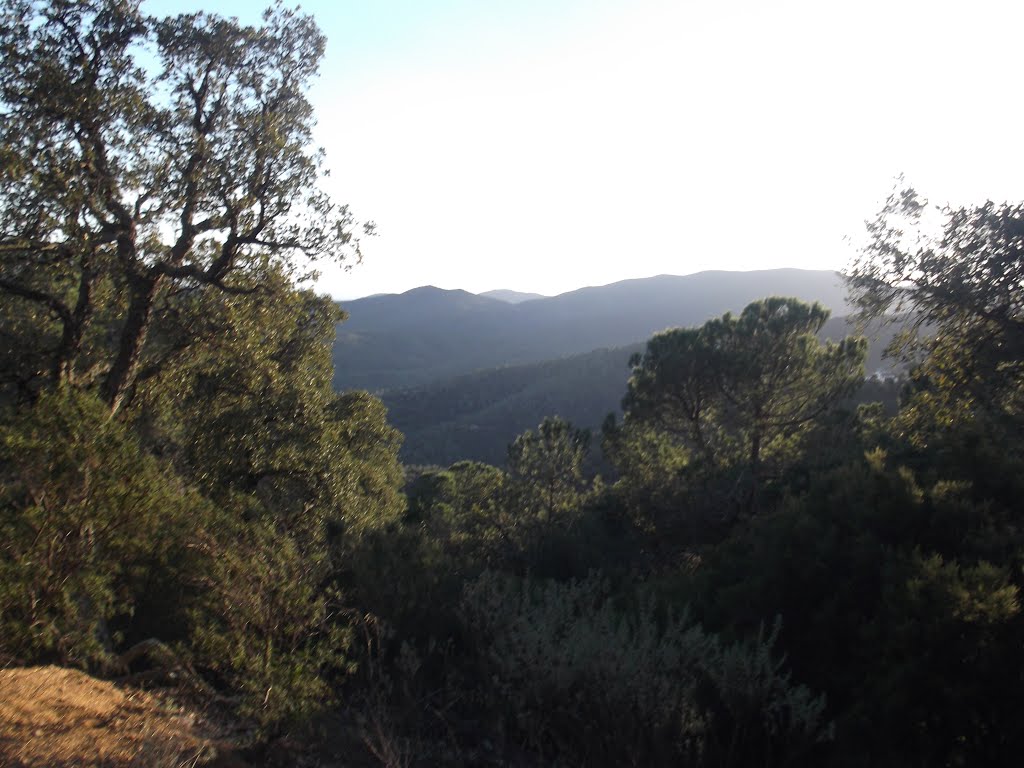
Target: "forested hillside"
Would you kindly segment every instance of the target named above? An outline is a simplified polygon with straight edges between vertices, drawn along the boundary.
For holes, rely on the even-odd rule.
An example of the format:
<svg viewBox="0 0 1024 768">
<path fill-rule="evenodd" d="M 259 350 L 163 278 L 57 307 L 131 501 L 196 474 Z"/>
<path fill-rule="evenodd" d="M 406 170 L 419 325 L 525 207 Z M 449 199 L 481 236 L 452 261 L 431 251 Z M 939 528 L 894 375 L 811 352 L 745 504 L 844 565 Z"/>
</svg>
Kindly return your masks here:
<svg viewBox="0 0 1024 768">
<path fill-rule="evenodd" d="M 639 345 L 600 350 L 535 364 L 496 368 L 406 390 L 390 390 L 380 393 L 392 423 L 403 432 L 402 458 L 408 464 L 449 464 L 462 458 L 499 464 L 504 461 L 508 445 L 516 435 L 535 426 L 547 415 L 557 415 L 585 428 L 598 428 L 607 414 L 619 411 L 619 405 L 630 371 L 629 358 L 643 346 Z"/>
<path fill-rule="evenodd" d="M 117 682 L 165 687 L 217 711 L 245 743 L 229 757 L 256 765 L 511 766 L 1018 766 L 1024 749 L 1024 524 L 1024 203 L 934 207 L 910 187 L 893 190 L 843 277 L 860 323 L 886 325 L 903 380 L 864 388 L 869 340 L 831 325 L 830 307 L 801 292 L 832 285 L 831 273 L 715 273 L 621 284 L 516 304 L 430 288 L 353 303 L 350 335 L 364 342 L 333 345 L 340 309 L 303 280 L 311 259 L 354 260 L 371 228 L 322 193 L 321 155 L 309 145 L 314 115 L 306 94 L 326 44 L 312 18 L 276 5 L 257 28 L 206 13 L 153 19 L 122 0 L 38 3 L 0 0 L 0 487 L 0 665 L 74 667 Z M 501 461 L 410 467 L 398 460 L 402 438 L 376 395 L 333 383 L 422 381 L 478 363 L 487 353 L 501 363 L 536 354 L 550 362 L 477 374 L 395 401 L 395 415 L 455 456 L 460 413 L 504 431 L 526 409 L 552 410 L 509 440 Z M 123 721 L 88 719 L 89 732 L 68 736 L 88 765 L 153 765 Z M 382 355 L 361 374 L 357 354 L 406 335 L 408 358 Z M 31 723 L 33 708 L 4 702 L 26 740 L 54 726 Z M 592 431 L 563 417 L 586 419 L 612 397 L 622 410 Z M 125 759 L 102 753 L 93 732 L 117 734 Z M 31 753 L 4 737 L 0 758 L 11 762 Z M 593 350 L 640 334 L 639 348 Z M 78 678 L 53 672 L 9 676 L 18 680 Z M 700 288 L 680 308 L 680 285 Z M 158 697 L 136 707 L 156 717 Z"/>
<path fill-rule="evenodd" d="M 557 415 L 595 433 L 609 414 L 621 414 L 620 403 L 630 372 L 629 359 L 644 346 L 639 344 L 599 350 L 533 364 L 495 368 L 410 388 L 381 391 L 380 397 L 388 409 L 389 419 L 405 436 L 400 456 L 408 464 L 448 464 L 463 458 L 500 464 L 505 458 L 507 446 L 516 435 L 538 424 L 545 416 Z M 893 374 L 900 366 L 883 356 L 894 334 L 894 326 L 874 327 L 870 330 L 865 372 Z M 894 382 L 868 382 L 855 398 L 884 401 L 894 408 L 899 385 Z M 839 340 L 856 331 L 847 318 L 831 318 L 817 335 L 822 339 Z"/>
</svg>

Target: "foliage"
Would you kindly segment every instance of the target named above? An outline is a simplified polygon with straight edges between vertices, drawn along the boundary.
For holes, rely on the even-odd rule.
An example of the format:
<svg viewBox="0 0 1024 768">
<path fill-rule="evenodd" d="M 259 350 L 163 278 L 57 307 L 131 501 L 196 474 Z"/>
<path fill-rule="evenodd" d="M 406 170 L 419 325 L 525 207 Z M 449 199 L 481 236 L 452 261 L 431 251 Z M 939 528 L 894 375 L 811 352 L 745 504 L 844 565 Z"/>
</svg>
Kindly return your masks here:
<svg viewBox="0 0 1024 768">
<path fill-rule="evenodd" d="M 868 224 L 868 243 L 846 274 L 863 319 L 893 317 L 912 320 L 912 332 L 904 333 L 892 346 L 892 353 L 916 362 L 926 359 L 918 374 L 931 416 L 947 423 L 976 408 L 997 412 L 1001 419 L 1019 425 L 1022 415 L 1022 389 L 1024 377 L 1024 320 L 1021 287 L 1024 276 L 1024 205 L 988 202 L 975 206 L 933 208 L 910 187 L 893 193 L 876 219 Z"/>
<path fill-rule="evenodd" d="M 487 568 L 516 572 L 575 573 L 588 558 L 588 535 L 599 535 L 587 508 L 592 492 L 592 483 L 582 476 L 589 436 L 558 417 L 545 420 L 536 430 L 523 433 L 509 447 L 509 471 L 477 462 L 458 462 L 444 470 L 428 469 L 417 476 L 408 487 L 409 511 L 405 524 L 418 527 L 425 569 L 438 568 L 457 579 L 448 586 L 458 592 L 464 580 L 474 578 Z"/>
<path fill-rule="evenodd" d="M 627 420 L 634 418 L 674 437 L 690 451 L 692 465 L 707 473 L 729 468 L 739 473 L 740 507 L 748 512 L 757 510 L 762 484 L 778 470 L 773 464 L 792 454 L 794 443 L 809 424 L 835 406 L 838 400 L 853 391 L 862 379 L 866 342 L 850 338 L 838 343 L 819 343 L 815 335 L 828 319 L 828 311 L 817 304 L 807 305 L 795 299 L 772 298 L 750 304 L 738 317 L 727 314 L 696 329 L 673 329 L 652 337 L 643 356 L 634 357 L 634 370 L 623 405 Z"/>
<path fill-rule="evenodd" d="M 402 438 L 401 434 L 387 422 L 387 411 L 379 399 L 364 392 L 349 392 L 336 397 L 331 404 L 329 415 L 336 430 L 336 438 L 343 452 L 336 455 L 324 470 L 340 482 L 337 505 L 340 509 L 340 519 L 350 540 L 366 535 L 370 531 L 382 530 L 394 523 L 405 510 L 405 499 L 399 491 L 402 480 L 402 468 L 397 458 Z"/>
<path fill-rule="evenodd" d="M 617 502 L 624 508 L 636 527 L 661 540 L 679 538 L 671 534 L 678 525 L 688 529 L 682 536 L 690 543 L 698 539 L 696 527 L 710 527 L 712 523 L 708 516 L 694 513 L 691 494 L 690 451 L 671 436 L 651 425 L 632 419 L 619 424 L 611 413 L 602 428 L 602 448 L 607 459 L 614 468 L 616 479 L 613 491 Z"/>
<path fill-rule="evenodd" d="M 537 487 L 522 477 L 484 463 L 463 461 L 444 469 L 423 469 L 407 486 L 408 512 L 400 525 L 376 533 L 354 554 L 361 594 L 371 599 L 368 605 L 380 616 L 424 640 L 432 633 L 443 638 L 451 621 L 450 611 L 440 606 L 453 606 L 465 585 L 486 570 L 565 576 L 585 574 L 608 554 L 607 535 L 600 512 L 588 506 L 592 500 L 574 488 L 571 476 L 555 489 L 561 504 L 551 516 L 544 506 L 550 487 Z M 529 432 L 524 439 L 536 442 L 537 435 Z"/>
<path fill-rule="evenodd" d="M 452 571 L 461 574 L 474 574 L 485 568 L 507 565 L 515 550 L 511 529 L 514 524 L 506 510 L 508 476 L 504 471 L 489 465 L 467 461 L 454 464 L 446 470 L 428 472 L 418 477 L 409 490 L 411 519 L 420 522 L 431 542 L 443 548 L 445 557 L 450 559 Z"/>
<path fill-rule="evenodd" d="M 332 704 L 331 679 L 351 669 L 347 652 L 351 635 L 337 591 L 323 586 L 331 574 L 325 555 L 301 550 L 295 539 L 266 524 L 252 524 L 222 532 L 218 539 L 209 538 L 205 544 L 214 563 L 194 618 L 193 651 L 201 665 L 218 673 L 232 687 L 242 694 L 241 712 L 254 718 L 268 732 L 303 723 Z"/>
<path fill-rule="evenodd" d="M 401 471 L 396 458 L 401 436 L 389 426 L 381 402 L 365 393 L 332 393 L 329 343 L 338 314 L 330 299 L 289 288 L 285 276 L 279 276 L 272 295 L 257 294 L 200 302 L 191 310 L 196 324 L 209 323 L 209 341 L 167 367 L 168 381 L 145 382 L 127 416 L 135 418 L 161 453 L 175 457 L 178 468 L 221 504 L 231 505 L 235 499 L 255 496 L 264 511 L 306 542 L 322 544 L 328 528 L 344 529 L 349 538 L 398 518 L 404 506 L 398 490 Z"/>
<path fill-rule="evenodd" d="M 508 465 L 511 489 L 520 514 L 535 517 L 542 521 L 554 519 L 573 510 L 579 503 L 580 496 L 585 487 L 583 468 L 590 441 L 589 433 L 576 429 L 566 421 L 557 417 L 550 417 L 543 420 L 536 430 L 523 433 L 510 444 L 508 451 Z"/>
<path fill-rule="evenodd" d="M 401 436 L 388 425 L 382 403 L 366 393 L 335 394 L 330 387 L 330 340 L 339 314 L 330 300 L 291 288 L 282 274 L 272 295 L 203 296 L 187 309 L 196 328 L 207 324 L 209 340 L 170 364 L 167 379 L 145 380 L 131 406 L 123 410 L 155 450 L 172 457 L 183 476 L 192 479 L 224 512 L 224 519 L 202 545 L 214 566 L 195 577 L 202 597 L 191 613 L 190 651 L 198 664 L 240 695 L 241 712 L 255 719 L 266 735 L 302 725 L 334 701 L 335 687 L 351 668 L 349 590 L 354 580 L 386 579 L 388 574 L 360 570 L 362 540 L 393 525 L 404 511 L 397 454 Z"/>
<path fill-rule="evenodd" d="M 517 581 L 489 572 L 467 587 L 461 607 L 496 677 L 491 706 L 503 708 L 508 725 L 540 753 L 556 763 L 579 765 L 666 764 L 683 760 L 700 765 L 747 765 L 752 758 L 766 765 L 781 764 L 828 737 L 829 731 L 822 721 L 823 701 L 793 683 L 771 651 L 776 633 L 762 634 L 744 644 L 727 646 L 683 616 L 660 618 L 653 604 L 638 603 L 623 610 L 615 605 L 607 582 L 597 576 L 566 583 Z"/>
<path fill-rule="evenodd" d="M 323 53 L 324 39 L 310 18 L 279 7 L 267 13 L 264 26 L 257 29 L 203 13 L 160 19 L 145 17 L 131 0 L 94 0 L 40 4 L 24 0 L 4 0 L 0 25 L 0 111 L 4 183 L 0 201 L 0 288 L 12 308 L 14 349 L 4 369 L 6 381 L 27 398 L 52 381 L 88 388 L 97 386 L 113 412 L 129 402 L 143 370 L 157 371 L 192 341 L 189 331 L 170 344 L 161 329 L 175 320 L 178 301 L 209 293 L 232 294 L 273 290 L 268 278 L 295 270 L 304 259 L 358 253 L 352 216 L 317 190 L 322 157 L 308 148 L 314 117 L 304 93 Z M 159 64 L 141 66 L 143 50 Z M 18 312 L 29 315 L 30 323 L 17 322 Z"/>
<path fill-rule="evenodd" d="M 837 719 L 837 738 L 849 763 L 901 764 L 893 756 L 959 755 L 967 762 L 989 762 L 996 748 L 979 740 L 977 717 L 993 730 L 1006 714 L 994 710 L 987 691 L 1003 690 L 1003 676 L 1020 665 L 1007 650 L 1020 635 L 1019 586 L 1008 565 L 1019 558 L 1020 536 L 1005 529 L 1007 511 L 966 484 L 941 481 L 924 488 L 906 468 L 892 468 L 881 452 L 820 476 L 807 492 L 736 533 L 706 559 L 686 590 L 710 626 L 732 635 L 747 636 L 767 614 L 777 612 L 786 618 L 780 640 L 799 679 L 826 693 Z"/>
<path fill-rule="evenodd" d="M 139 451 L 138 443 L 124 426 L 109 419 L 103 405 L 92 396 L 64 389 L 42 394 L 35 408 L 23 412 L 0 429 L 0 634 L 5 651 L 27 661 L 52 659 L 83 666 L 107 661 L 116 639 L 110 635 L 110 621 L 117 618 L 130 628 L 132 614 L 152 599 L 156 589 L 183 597 L 192 572 L 203 566 L 192 545 L 213 514 L 209 503 L 185 485 L 154 458 Z M 173 610 L 163 616 L 164 631 L 173 633 Z"/>
</svg>

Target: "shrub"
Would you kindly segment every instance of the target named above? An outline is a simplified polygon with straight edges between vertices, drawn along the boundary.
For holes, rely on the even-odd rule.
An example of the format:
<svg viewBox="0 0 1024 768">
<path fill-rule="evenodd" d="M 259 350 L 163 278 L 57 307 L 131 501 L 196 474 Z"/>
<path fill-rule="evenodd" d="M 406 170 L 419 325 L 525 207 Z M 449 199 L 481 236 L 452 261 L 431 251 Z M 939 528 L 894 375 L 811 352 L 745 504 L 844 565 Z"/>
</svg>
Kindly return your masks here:
<svg viewBox="0 0 1024 768">
<path fill-rule="evenodd" d="M 503 710 L 506 726 L 525 745 L 560 763 L 595 765 L 647 765 L 689 761 L 696 764 L 739 765 L 756 755 L 764 765 L 792 757 L 831 734 L 822 721 L 824 701 L 791 681 L 772 649 L 777 632 L 761 633 L 743 643 L 726 645 L 684 616 L 660 616 L 652 602 L 638 602 L 625 609 L 617 606 L 604 579 L 596 575 L 568 583 L 521 581 L 488 572 L 466 588 L 461 606 L 466 623 L 479 637 L 483 679 L 494 680 L 491 706 Z"/>
<path fill-rule="evenodd" d="M 109 631 L 109 620 L 118 617 L 128 620 L 144 598 L 140 592 L 155 581 L 179 584 L 194 564 L 188 545 L 211 512 L 210 506 L 152 457 L 142 452 L 137 442 L 98 399 L 86 394 L 62 390 L 42 394 L 37 404 L 0 427 L 0 642 L 8 653 L 26 662 L 53 660 L 85 667 L 107 662 L 118 638 Z"/>
<path fill-rule="evenodd" d="M 255 720 L 267 736 L 305 721 L 332 701 L 331 676 L 349 671 L 347 652 L 352 636 L 337 593 L 327 586 L 329 573 L 326 555 L 301 551 L 295 539 L 266 523 L 252 522 L 224 532 L 219 542 L 211 540 L 206 545 L 215 557 L 215 564 L 204 588 L 203 599 L 194 614 L 193 648 L 200 665 L 219 674 L 230 687 L 241 694 L 239 711 Z"/>
</svg>

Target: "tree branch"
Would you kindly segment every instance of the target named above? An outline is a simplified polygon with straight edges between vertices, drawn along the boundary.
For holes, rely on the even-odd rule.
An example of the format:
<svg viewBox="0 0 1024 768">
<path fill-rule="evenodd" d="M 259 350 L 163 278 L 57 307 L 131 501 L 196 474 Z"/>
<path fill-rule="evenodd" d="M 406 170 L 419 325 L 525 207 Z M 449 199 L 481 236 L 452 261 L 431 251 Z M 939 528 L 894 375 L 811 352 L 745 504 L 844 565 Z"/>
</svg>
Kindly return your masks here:
<svg viewBox="0 0 1024 768">
<path fill-rule="evenodd" d="M 66 324 L 73 323 L 73 315 L 71 309 L 63 302 L 52 295 L 45 292 L 20 285 L 4 278 L 0 278 L 0 288 L 6 292 L 24 299 L 45 305 Z"/>
</svg>

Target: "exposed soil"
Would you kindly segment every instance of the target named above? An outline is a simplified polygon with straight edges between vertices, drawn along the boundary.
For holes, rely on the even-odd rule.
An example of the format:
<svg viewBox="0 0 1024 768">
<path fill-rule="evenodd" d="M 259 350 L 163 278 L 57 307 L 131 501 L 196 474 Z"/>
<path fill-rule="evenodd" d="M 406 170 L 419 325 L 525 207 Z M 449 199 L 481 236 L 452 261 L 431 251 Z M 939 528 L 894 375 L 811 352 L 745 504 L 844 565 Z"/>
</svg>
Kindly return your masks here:
<svg viewBox="0 0 1024 768">
<path fill-rule="evenodd" d="M 245 765 L 225 742 L 218 742 L 215 730 L 203 717 L 167 697 L 99 680 L 78 671 L 53 667 L 0 669 L 0 765 L 15 768 L 127 768 L 146 767 L 191 768 L 202 766 L 232 767 Z"/>
</svg>

